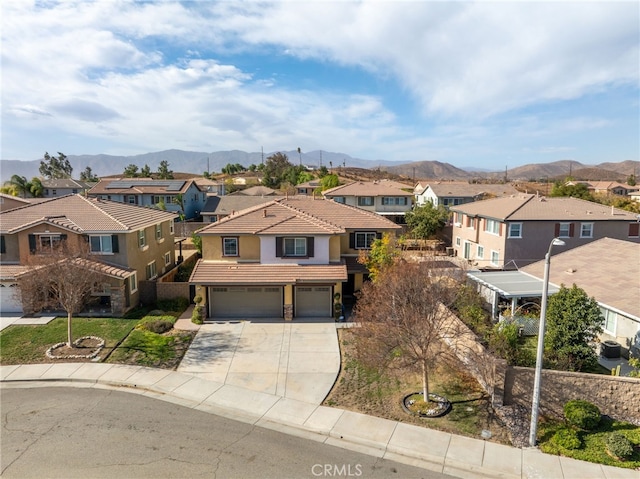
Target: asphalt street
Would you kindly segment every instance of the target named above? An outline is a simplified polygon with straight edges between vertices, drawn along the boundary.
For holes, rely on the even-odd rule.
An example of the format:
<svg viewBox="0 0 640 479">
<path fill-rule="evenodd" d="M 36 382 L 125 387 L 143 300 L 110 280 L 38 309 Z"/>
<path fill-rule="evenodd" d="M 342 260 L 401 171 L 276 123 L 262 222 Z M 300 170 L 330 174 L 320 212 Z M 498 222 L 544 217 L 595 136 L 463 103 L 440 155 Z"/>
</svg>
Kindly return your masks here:
<svg viewBox="0 0 640 479">
<path fill-rule="evenodd" d="M 0 390 L 0 400 L 2 417 L 0 475 L 7 478 L 193 478 L 296 478 L 339 477 L 383 478 L 443 478 L 452 477 L 296 437 L 135 394 L 111 390 L 70 388 L 12 388 Z"/>
</svg>

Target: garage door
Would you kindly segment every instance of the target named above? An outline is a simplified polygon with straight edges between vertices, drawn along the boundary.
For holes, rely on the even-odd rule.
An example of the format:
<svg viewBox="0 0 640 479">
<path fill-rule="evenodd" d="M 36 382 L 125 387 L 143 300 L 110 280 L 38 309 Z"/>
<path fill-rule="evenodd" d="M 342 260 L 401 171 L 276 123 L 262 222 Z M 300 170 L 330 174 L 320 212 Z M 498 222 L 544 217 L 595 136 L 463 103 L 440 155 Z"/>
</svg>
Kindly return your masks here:
<svg viewBox="0 0 640 479">
<path fill-rule="evenodd" d="M 295 287 L 296 294 L 295 301 L 296 308 L 295 313 L 296 317 L 332 317 L 332 305 L 331 296 L 332 288 L 329 286 L 318 286 L 314 287 Z"/>
<path fill-rule="evenodd" d="M 18 289 L 17 283 L 0 283 L 0 312 L 5 313 L 22 313 L 22 305 L 20 299 L 14 294 Z"/>
<path fill-rule="evenodd" d="M 283 316 L 283 287 L 212 287 L 210 290 L 210 303 L 211 305 L 210 316 L 214 318 L 240 318 L 277 317 L 279 318 Z"/>
</svg>

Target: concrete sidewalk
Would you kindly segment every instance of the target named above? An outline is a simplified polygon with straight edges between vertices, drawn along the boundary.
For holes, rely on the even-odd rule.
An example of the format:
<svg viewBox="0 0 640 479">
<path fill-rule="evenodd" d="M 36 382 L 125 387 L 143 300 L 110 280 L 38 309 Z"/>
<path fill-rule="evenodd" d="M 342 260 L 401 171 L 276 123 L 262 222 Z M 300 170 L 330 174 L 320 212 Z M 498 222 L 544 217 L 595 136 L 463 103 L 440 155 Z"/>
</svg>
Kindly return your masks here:
<svg viewBox="0 0 640 479">
<path fill-rule="evenodd" d="M 147 396 L 320 442 L 463 478 L 479 478 L 532 479 L 536 478 L 583 479 L 638 479 L 638 471 L 594 464 L 556 456 L 547 455 L 534 448 L 521 449 L 406 424 L 247 389 L 178 372 L 133 366 L 96 363 L 58 363 L 0 367 L 0 387 L 81 387 L 114 388 Z"/>
</svg>

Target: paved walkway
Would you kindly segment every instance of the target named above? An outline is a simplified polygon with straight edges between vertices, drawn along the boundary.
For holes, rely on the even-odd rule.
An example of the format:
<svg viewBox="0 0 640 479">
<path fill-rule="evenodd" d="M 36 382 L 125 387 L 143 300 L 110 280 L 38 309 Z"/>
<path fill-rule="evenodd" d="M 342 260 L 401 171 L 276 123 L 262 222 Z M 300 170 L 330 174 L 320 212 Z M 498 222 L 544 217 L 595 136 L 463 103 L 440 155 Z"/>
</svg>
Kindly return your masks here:
<svg viewBox="0 0 640 479">
<path fill-rule="evenodd" d="M 251 390 L 174 371 L 131 366 L 99 363 L 57 363 L 47 364 L 0 366 L 0 387 L 54 387 L 58 386 L 114 388 L 151 397 L 324 443 L 464 478 L 532 479 L 536 478 L 565 479 L 638 479 L 638 471 L 606 466 L 545 454 L 534 448 L 521 449 L 433 430 L 271 394 Z"/>
<path fill-rule="evenodd" d="M 0 331 L 3 330 L 9 326 L 14 324 L 19 325 L 38 325 L 47 324 L 57 316 L 39 316 L 35 317 L 15 316 L 0 316 Z"/>
<path fill-rule="evenodd" d="M 297 320 L 290 322 L 279 320 L 253 320 L 219 321 L 202 325 L 178 368 L 179 372 L 195 375 L 203 379 L 314 404 L 320 404 L 332 388 L 340 369 L 340 353 L 334 321 L 330 319 L 316 320 Z M 179 330 L 184 324 L 176 324 Z"/>
</svg>

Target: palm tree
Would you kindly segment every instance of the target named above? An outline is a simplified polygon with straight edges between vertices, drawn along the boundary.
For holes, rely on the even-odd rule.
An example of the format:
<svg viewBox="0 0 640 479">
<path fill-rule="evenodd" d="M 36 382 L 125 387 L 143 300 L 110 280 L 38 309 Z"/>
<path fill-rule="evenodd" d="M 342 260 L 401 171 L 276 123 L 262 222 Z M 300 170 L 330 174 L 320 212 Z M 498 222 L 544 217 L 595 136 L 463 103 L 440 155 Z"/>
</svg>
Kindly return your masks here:
<svg viewBox="0 0 640 479">
<path fill-rule="evenodd" d="M 25 199 L 28 192 L 30 194 L 31 184 L 26 177 L 17 175 L 13 175 L 9 181 L 5 182 L 4 186 L 9 187 L 13 192 L 14 196 L 21 196 Z"/>
<path fill-rule="evenodd" d="M 40 178 L 36 177 L 34 177 L 31 181 L 30 192 L 33 197 L 38 198 L 43 196 L 44 190 L 44 186 L 43 186 Z"/>
</svg>

